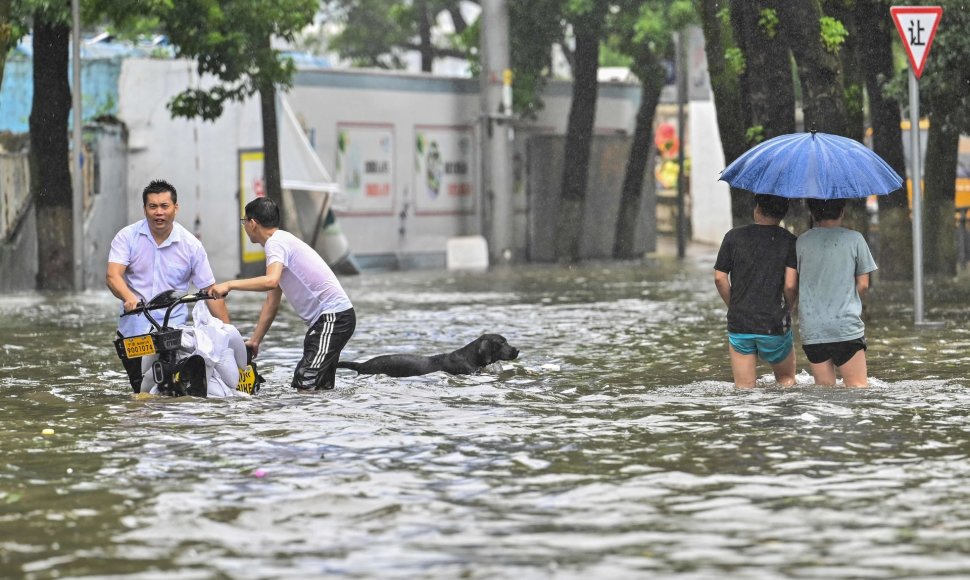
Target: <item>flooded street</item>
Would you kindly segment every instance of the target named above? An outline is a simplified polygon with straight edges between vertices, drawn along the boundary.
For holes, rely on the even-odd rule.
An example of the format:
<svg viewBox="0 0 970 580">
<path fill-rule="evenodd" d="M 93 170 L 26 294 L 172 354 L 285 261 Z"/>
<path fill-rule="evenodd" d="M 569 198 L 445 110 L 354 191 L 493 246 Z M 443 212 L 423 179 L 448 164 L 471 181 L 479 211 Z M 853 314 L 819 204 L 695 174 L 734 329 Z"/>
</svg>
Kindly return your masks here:
<svg viewBox="0 0 970 580">
<path fill-rule="evenodd" d="M 298 396 L 288 385 L 302 346 L 304 324 L 284 305 L 258 360 L 268 384 L 251 400 L 135 399 L 111 344 L 118 302 L 105 291 L 63 296 L 0 296 L 0 424 L 0 577 L 249 578 L 345 577 L 352 578 L 749 578 L 970 577 L 970 291 L 966 280 L 927 285 L 927 319 L 947 322 L 943 329 L 913 329 L 911 286 L 876 283 L 868 299 L 869 389 L 815 388 L 798 349 L 799 386 L 737 390 L 730 381 L 724 314 L 711 277 L 715 249 L 695 249 L 683 263 L 665 255 L 644 263 L 525 266 L 478 275 L 438 271 L 370 273 L 343 281 L 356 308 L 359 324 L 343 358 L 358 359 L 394 352 L 430 354 L 454 350 L 485 332 L 501 333 L 521 352 L 519 359 L 471 376 L 430 375 L 401 379 L 339 371 L 336 391 Z M 227 305 L 245 337 L 255 324 L 262 296 L 234 292 Z"/>
</svg>

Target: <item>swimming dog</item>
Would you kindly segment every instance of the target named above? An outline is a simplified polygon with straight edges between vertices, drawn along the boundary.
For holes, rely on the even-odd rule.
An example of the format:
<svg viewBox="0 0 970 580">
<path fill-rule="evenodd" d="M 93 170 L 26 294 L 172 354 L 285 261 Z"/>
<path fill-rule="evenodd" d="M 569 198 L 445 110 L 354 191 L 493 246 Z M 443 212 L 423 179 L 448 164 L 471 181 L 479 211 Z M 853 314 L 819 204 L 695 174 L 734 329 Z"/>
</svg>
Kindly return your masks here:
<svg viewBox="0 0 970 580">
<path fill-rule="evenodd" d="M 505 338 L 497 334 L 484 334 L 465 346 L 450 353 L 427 356 L 407 354 L 395 354 L 378 356 L 360 363 L 343 361 L 338 362 L 337 367 L 351 369 L 360 374 L 383 374 L 393 377 L 406 377 L 422 375 L 438 371 L 442 371 L 454 375 L 471 374 L 488 365 L 501 360 L 512 360 L 518 357 L 519 350 L 509 345 Z"/>
</svg>

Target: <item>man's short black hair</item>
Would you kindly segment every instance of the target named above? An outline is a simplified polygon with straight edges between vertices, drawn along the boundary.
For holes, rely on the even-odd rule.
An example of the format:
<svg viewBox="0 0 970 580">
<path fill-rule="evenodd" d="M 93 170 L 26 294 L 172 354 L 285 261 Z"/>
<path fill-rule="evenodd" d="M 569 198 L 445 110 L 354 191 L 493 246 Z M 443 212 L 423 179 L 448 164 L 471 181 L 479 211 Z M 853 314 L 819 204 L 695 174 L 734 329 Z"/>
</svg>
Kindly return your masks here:
<svg viewBox="0 0 970 580">
<path fill-rule="evenodd" d="M 806 201 L 812 215 L 813 220 L 817 222 L 825 220 L 830 220 L 837 219 L 841 216 L 846 204 L 846 199 L 828 199 L 826 200 L 813 198 Z"/>
<path fill-rule="evenodd" d="M 151 194 L 157 194 L 167 192 L 171 194 L 172 202 L 177 204 L 177 191 L 173 185 L 164 180 L 157 179 L 150 182 L 145 188 L 142 195 L 143 199 L 143 206 L 147 206 L 147 196 Z"/>
<path fill-rule="evenodd" d="M 276 203 L 267 197 L 259 197 L 248 203 L 245 207 L 245 217 L 253 219 L 262 226 L 268 228 L 278 228 L 280 223 L 280 214 L 279 209 Z"/>
<path fill-rule="evenodd" d="M 761 211 L 765 216 L 781 220 L 785 218 L 789 209 L 789 199 L 784 197 L 766 194 L 755 194 L 754 199 L 755 205 L 761 208 Z"/>
</svg>

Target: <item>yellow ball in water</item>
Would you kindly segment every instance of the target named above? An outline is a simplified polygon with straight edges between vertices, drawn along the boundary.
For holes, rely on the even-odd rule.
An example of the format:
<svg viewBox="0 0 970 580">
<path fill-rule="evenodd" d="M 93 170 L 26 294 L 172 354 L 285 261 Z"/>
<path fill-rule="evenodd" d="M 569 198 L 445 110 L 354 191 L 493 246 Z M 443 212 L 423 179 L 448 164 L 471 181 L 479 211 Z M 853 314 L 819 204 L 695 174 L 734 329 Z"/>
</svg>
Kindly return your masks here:
<svg viewBox="0 0 970 580">
<path fill-rule="evenodd" d="M 42 430 L 42 434 L 45 435 L 52 435 L 55 433 L 54 429 L 48 428 L 46 428 Z"/>
</svg>

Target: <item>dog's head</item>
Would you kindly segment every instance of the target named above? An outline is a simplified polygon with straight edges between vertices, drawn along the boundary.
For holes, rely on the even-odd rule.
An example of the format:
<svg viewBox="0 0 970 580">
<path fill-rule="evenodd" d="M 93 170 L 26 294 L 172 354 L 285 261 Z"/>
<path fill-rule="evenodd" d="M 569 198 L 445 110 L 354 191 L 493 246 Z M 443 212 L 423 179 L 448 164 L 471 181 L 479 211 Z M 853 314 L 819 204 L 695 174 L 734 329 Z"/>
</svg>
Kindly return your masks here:
<svg viewBox="0 0 970 580">
<path fill-rule="evenodd" d="M 481 362 L 481 366 L 485 366 L 501 360 L 513 360 L 517 358 L 519 350 L 511 346 L 503 336 L 496 334 L 484 334 L 475 340 L 476 346 L 476 352 Z"/>
</svg>

